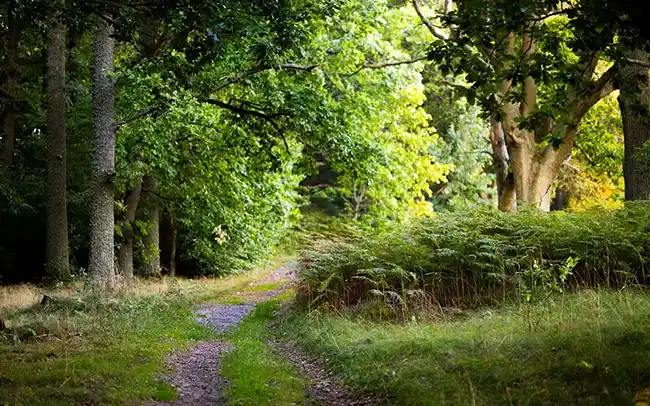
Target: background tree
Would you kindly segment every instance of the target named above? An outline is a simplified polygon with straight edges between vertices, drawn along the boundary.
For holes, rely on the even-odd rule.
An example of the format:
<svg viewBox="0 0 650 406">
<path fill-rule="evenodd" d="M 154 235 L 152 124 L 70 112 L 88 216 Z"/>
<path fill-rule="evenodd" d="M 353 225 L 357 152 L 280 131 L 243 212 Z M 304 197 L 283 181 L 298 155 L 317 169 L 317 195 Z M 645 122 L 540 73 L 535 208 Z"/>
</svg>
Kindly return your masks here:
<svg viewBox="0 0 650 406">
<path fill-rule="evenodd" d="M 114 88 L 113 80 L 110 76 L 113 70 L 113 63 L 115 42 L 112 36 L 114 31 L 112 24 L 104 19 L 98 18 L 93 53 L 93 147 L 92 170 L 92 203 L 90 217 L 90 238 L 89 271 L 90 277 L 94 286 L 101 290 L 110 289 L 114 286 L 114 219 L 115 147 Z"/>
<path fill-rule="evenodd" d="M 46 257 L 48 276 L 53 280 L 66 280 L 70 278 L 69 265 L 67 203 L 67 187 L 66 108 L 67 104 L 65 67 L 66 61 L 66 25 L 64 19 L 62 2 L 56 2 L 52 7 L 51 14 L 48 19 L 47 36 L 47 63 L 46 72 L 47 94 L 47 239 Z"/>
<path fill-rule="evenodd" d="M 638 48 L 624 53 L 627 58 L 636 62 L 624 61 L 620 64 L 617 77 L 620 88 L 619 103 L 622 117 L 625 142 L 625 156 L 623 164 L 625 183 L 625 200 L 650 200 L 650 154 L 650 146 L 648 142 L 650 138 L 650 78 L 648 71 L 650 64 L 650 59 L 646 50 L 642 48 Z"/>
</svg>

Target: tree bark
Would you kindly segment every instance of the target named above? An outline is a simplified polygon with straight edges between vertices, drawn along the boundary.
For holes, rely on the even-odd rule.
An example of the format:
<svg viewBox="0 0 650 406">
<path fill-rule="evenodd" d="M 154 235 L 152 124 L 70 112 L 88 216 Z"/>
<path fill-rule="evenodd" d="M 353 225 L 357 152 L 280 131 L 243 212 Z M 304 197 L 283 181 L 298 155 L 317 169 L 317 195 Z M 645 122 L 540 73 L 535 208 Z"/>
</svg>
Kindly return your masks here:
<svg viewBox="0 0 650 406">
<path fill-rule="evenodd" d="M 17 84 L 17 69 L 18 45 L 20 33 L 20 29 L 15 14 L 15 1 L 8 1 L 7 14 L 8 32 L 9 36 L 7 40 L 6 71 L 6 86 L 5 107 L 3 117 L 3 127 L 2 148 L 0 151 L 0 167 L 9 168 L 13 165 L 13 159 L 15 147 L 16 129 L 15 99 Z"/>
<path fill-rule="evenodd" d="M 92 176 L 92 200 L 90 220 L 90 240 L 89 273 L 93 287 L 101 291 L 113 289 L 115 283 L 114 226 L 114 200 L 115 156 L 114 107 L 115 98 L 114 93 L 114 84 L 109 76 L 113 69 L 115 43 L 113 37 L 113 26 L 104 19 L 99 19 L 95 37 L 93 55 L 93 139 Z"/>
<path fill-rule="evenodd" d="M 497 190 L 498 209 L 505 212 L 514 211 L 516 208 L 516 198 L 514 186 L 514 179 L 512 175 L 509 171 L 509 156 L 501 123 L 493 117 L 491 120 L 490 133 L 490 137 L 493 153 L 493 159 Z"/>
<path fill-rule="evenodd" d="M 160 206 L 156 194 L 156 180 L 154 176 L 150 175 L 145 178 L 143 184 L 143 192 L 146 197 L 146 220 L 149 225 L 147 234 L 144 236 L 145 256 L 145 261 L 142 268 L 142 274 L 149 276 L 155 276 L 160 275 Z"/>
<path fill-rule="evenodd" d="M 133 256 L 134 230 L 134 224 L 136 217 L 137 210 L 142 188 L 142 183 L 140 180 L 132 190 L 127 191 L 127 195 L 125 201 L 126 208 L 125 219 L 125 225 L 122 230 L 122 240 L 120 248 L 118 252 L 118 257 L 119 269 L 123 277 L 127 280 L 132 279 L 134 275 Z"/>
<path fill-rule="evenodd" d="M 46 66 L 47 88 L 47 227 L 46 270 L 48 277 L 53 281 L 70 279 L 69 266 L 68 227 L 67 214 L 66 131 L 66 92 L 65 88 L 66 74 L 65 38 L 66 28 L 62 13 L 56 10 L 49 19 L 49 25 L 47 35 L 47 59 Z"/>
<path fill-rule="evenodd" d="M 650 200 L 650 143 L 646 143 L 650 140 L 650 84 L 648 72 L 648 68 L 640 65 L 624 61 L 619 68 L 618 77 L 620 88 L 620 94 L 618 99 L 622 117 L 624 136 L 624 159 L 623 166 L 626 200 Z M 630 59 L 641 61 L 648 63 L 649 59 L 647 52 L 641 49 L 636 49 L 628 52 L 626 56 Z"/>
<path fill-rule="evenodd" d="M 169 213 L 169 220 L 171 232 L 170 251 L 170 255 L 169 276 L 176 277 L 176 263 L 177 241 L 178 230 L 177 225 L 177 221 L 173 212 L 171 210 Z"/>
<path fill-rule="evenodd" d="M 570 191 L 564 188 L 560 187 L 561 188 L 557 188 L 556 192 L 551 204 L 551 211 L 561 211 L 567 209 L 569 205 L 571 194 L 570 196 Z"/>
</svg>

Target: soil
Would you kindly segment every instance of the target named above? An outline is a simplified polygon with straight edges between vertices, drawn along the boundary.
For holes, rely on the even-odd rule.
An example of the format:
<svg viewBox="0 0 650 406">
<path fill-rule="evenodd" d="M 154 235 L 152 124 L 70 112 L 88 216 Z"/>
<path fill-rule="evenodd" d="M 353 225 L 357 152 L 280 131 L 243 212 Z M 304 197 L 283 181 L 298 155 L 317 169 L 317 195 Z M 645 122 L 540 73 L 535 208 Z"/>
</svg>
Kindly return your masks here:
<svg viewBox="0 0 650 406">
<path fill-rule="evenodd" d="M 319 361 L 309 356 L 296 345 L 289 342 L 274 342 L 270 343 L 275 350 L 289 360 L 300 373 L 309 378 L 310 384 L 306 391 L 307 405 L 338 406 L 377 406 L 386 403 L 381 400 L 371 396 L 362 396 L 346 388 L 338 383 L 321 365 Z"/>
</svg>

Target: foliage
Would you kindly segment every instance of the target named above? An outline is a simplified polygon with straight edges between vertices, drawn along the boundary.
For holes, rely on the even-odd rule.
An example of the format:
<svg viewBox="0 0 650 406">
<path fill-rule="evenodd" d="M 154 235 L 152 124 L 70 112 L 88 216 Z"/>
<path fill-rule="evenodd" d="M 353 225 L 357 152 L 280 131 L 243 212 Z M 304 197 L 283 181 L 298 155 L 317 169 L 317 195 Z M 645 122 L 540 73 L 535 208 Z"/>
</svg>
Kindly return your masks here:
<svg viewBox="0 0 650 406">
<path fill-rule="evenodd" d="M 149 192 L 162 208 L 161 249 L 163 267 L 170 264 L 170 218 L 174 218 L 178 233 L 179 272 L 187 275 L 232 273 L 247 269 L 272 254 L 298 216 L 298 208 L 306 201 L 299 196 L 298 184 L 320 164 L 313 159 L 317 155 L 328 156 L 328 165 L 339 174 L 332 189 L 347 202 L 346 210 L 368 225 L 384 224 L 429 212 L 430 184 L 442 181 L 448 168 L 428 155 L 438 140 L 423 109 L 422 62 L 376 68 L 364 66 L 372 62 L 404 62 L 424 56 L 413 45 L 423 40 L 425 31 L 416 25 L 412 9 L 387 2 L 311 0 L 270 3 L 255 1 L 223 3 L 224 8 L 211 3 L 189 1 L 182 4 L 134 4 L 119 2 L 98 2 L 96 7 L 65 10 L 69 26 L 68 73 L 68 149 L 71 258 L 80 273 L 87 264 L 90 196 L 91 64 L 94 14 L 116 20 L 115 84 L 117 117 L 116 248 L 120 247 L 126 230 L 134 230 L 136 258 L 147 258 L 142 239 L 151 229 L 144 209 L 139 210 L 133 225 L 124 221 L 125 197 L 145 176 L 155 176 L 158 189 Z M 42 40 L 39 16 L 23 26 L 20 54 L 20 108 L 15 166 L 1 174 L 3 231 L 0 253 L 4 278 L 40 280 L 43 259 L 26 254 L 20 247 L 43 246 L 44 197 L 44 129 Z M 31 231 L 13 239 L 18 225 Z M 23 261 L 28 272 L 16 272 L 17 263 Z M 151 202 L 140 201 L 141 209 Z"/>
<path fill-rule="evenodd" d="M 494 175 L 490 173 L 492 162 L 489 139 L 489 128 L 480 116 L 481 112 L 477 106 L 470 105 L 465 98 L 459 98 L 443 86 L 438 85 L 440 78 L 434 72 L 430 64 L 425 71 L 428 76 L 426 91 L 427 97 L 424 108 L 430 116 L 430 121 L 440 136 L 439 144 L 432 154 L 438 162 L 449 164 L 452 168 L 446 176 L 446 181 L 435 186 L 431 200 L 435 211 L 465 208 L 479 202 L 487 203 L 490 196 L 494 196 L 496 192 L 493 187 Z"/>
<path fill-rule="evenodd" d="M 517 293 L 523 270 L 534 268 L 534 264 L 545 270 L 557 269 L 571 258 L 581 258 L 566 284 L 570 286 L 625 286 L 631 283 L 647 284 L 646 265 L 649 250 L 647 228 L 650 223 L 650 211 L 645 204 L 631 205 L 625 209 L 614 211 L 596 211 L 581 213 L 551 213 L 523 212 L 516 214 L 504 214 L 479 206 L 471 212 L 440 214 L 431 219 L 416 221 L 409 226 L 393 232 L 332 241 L 319 241 L 304 251 L 301 260 L 299 296 L 302 302 L 309 305 L 328 303 L 334 306 L 349 305 L 367 298 L 376 283 L 381 283 L 383 288 L 401 296 L 413 289 L 424 291 L 433 302 L 444 305 L 458 305 L 482 302 L 500 301 Z"/>
<path fill-rule="evenodd" d="M 572 160 L 561 169 L 558 178 L 557 186 L 562 189 L 568 191 L 570 198 L 568 209 L 573 210 L 584 210 L 595 207 L 620 208 L 624 196 L 622 175 L 623 147 L 623 133 L 620 112 L 616 99 L 613 95 L 605 98 L 595 105 L 587 114 L 581 123 L 576 141 Z"/>
</svg>

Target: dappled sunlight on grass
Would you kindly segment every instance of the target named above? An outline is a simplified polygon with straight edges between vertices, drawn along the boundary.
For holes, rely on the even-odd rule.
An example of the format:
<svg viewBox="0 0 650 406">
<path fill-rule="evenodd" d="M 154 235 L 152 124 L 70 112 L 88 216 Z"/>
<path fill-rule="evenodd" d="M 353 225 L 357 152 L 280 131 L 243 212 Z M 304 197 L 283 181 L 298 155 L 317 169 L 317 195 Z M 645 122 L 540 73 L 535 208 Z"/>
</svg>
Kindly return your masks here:
<svg viewBox="0 0 650 406">
<path fill-rule="evenodd" d="M 650 384 L 650 295 L 643 291 L 620 293 L 586 291 L 578 294 L 554 297 L 548 304 L 536 306 L 533 311 L 534 329 L 529 331 L 528 324 L 517 306 L 477 310 L 435 323 L 412 320 L 404 325 L 378 322 L 341 315 L 312 313 L 295 315 L 284 323 L 285 332 L 328 361 L 328 366 L 348 383 L 359 389 L 385 395 L 397 404 L 420 405 L 456 404 L 574 404 L 630 404 L 636 393 Z"/>
</svg>

